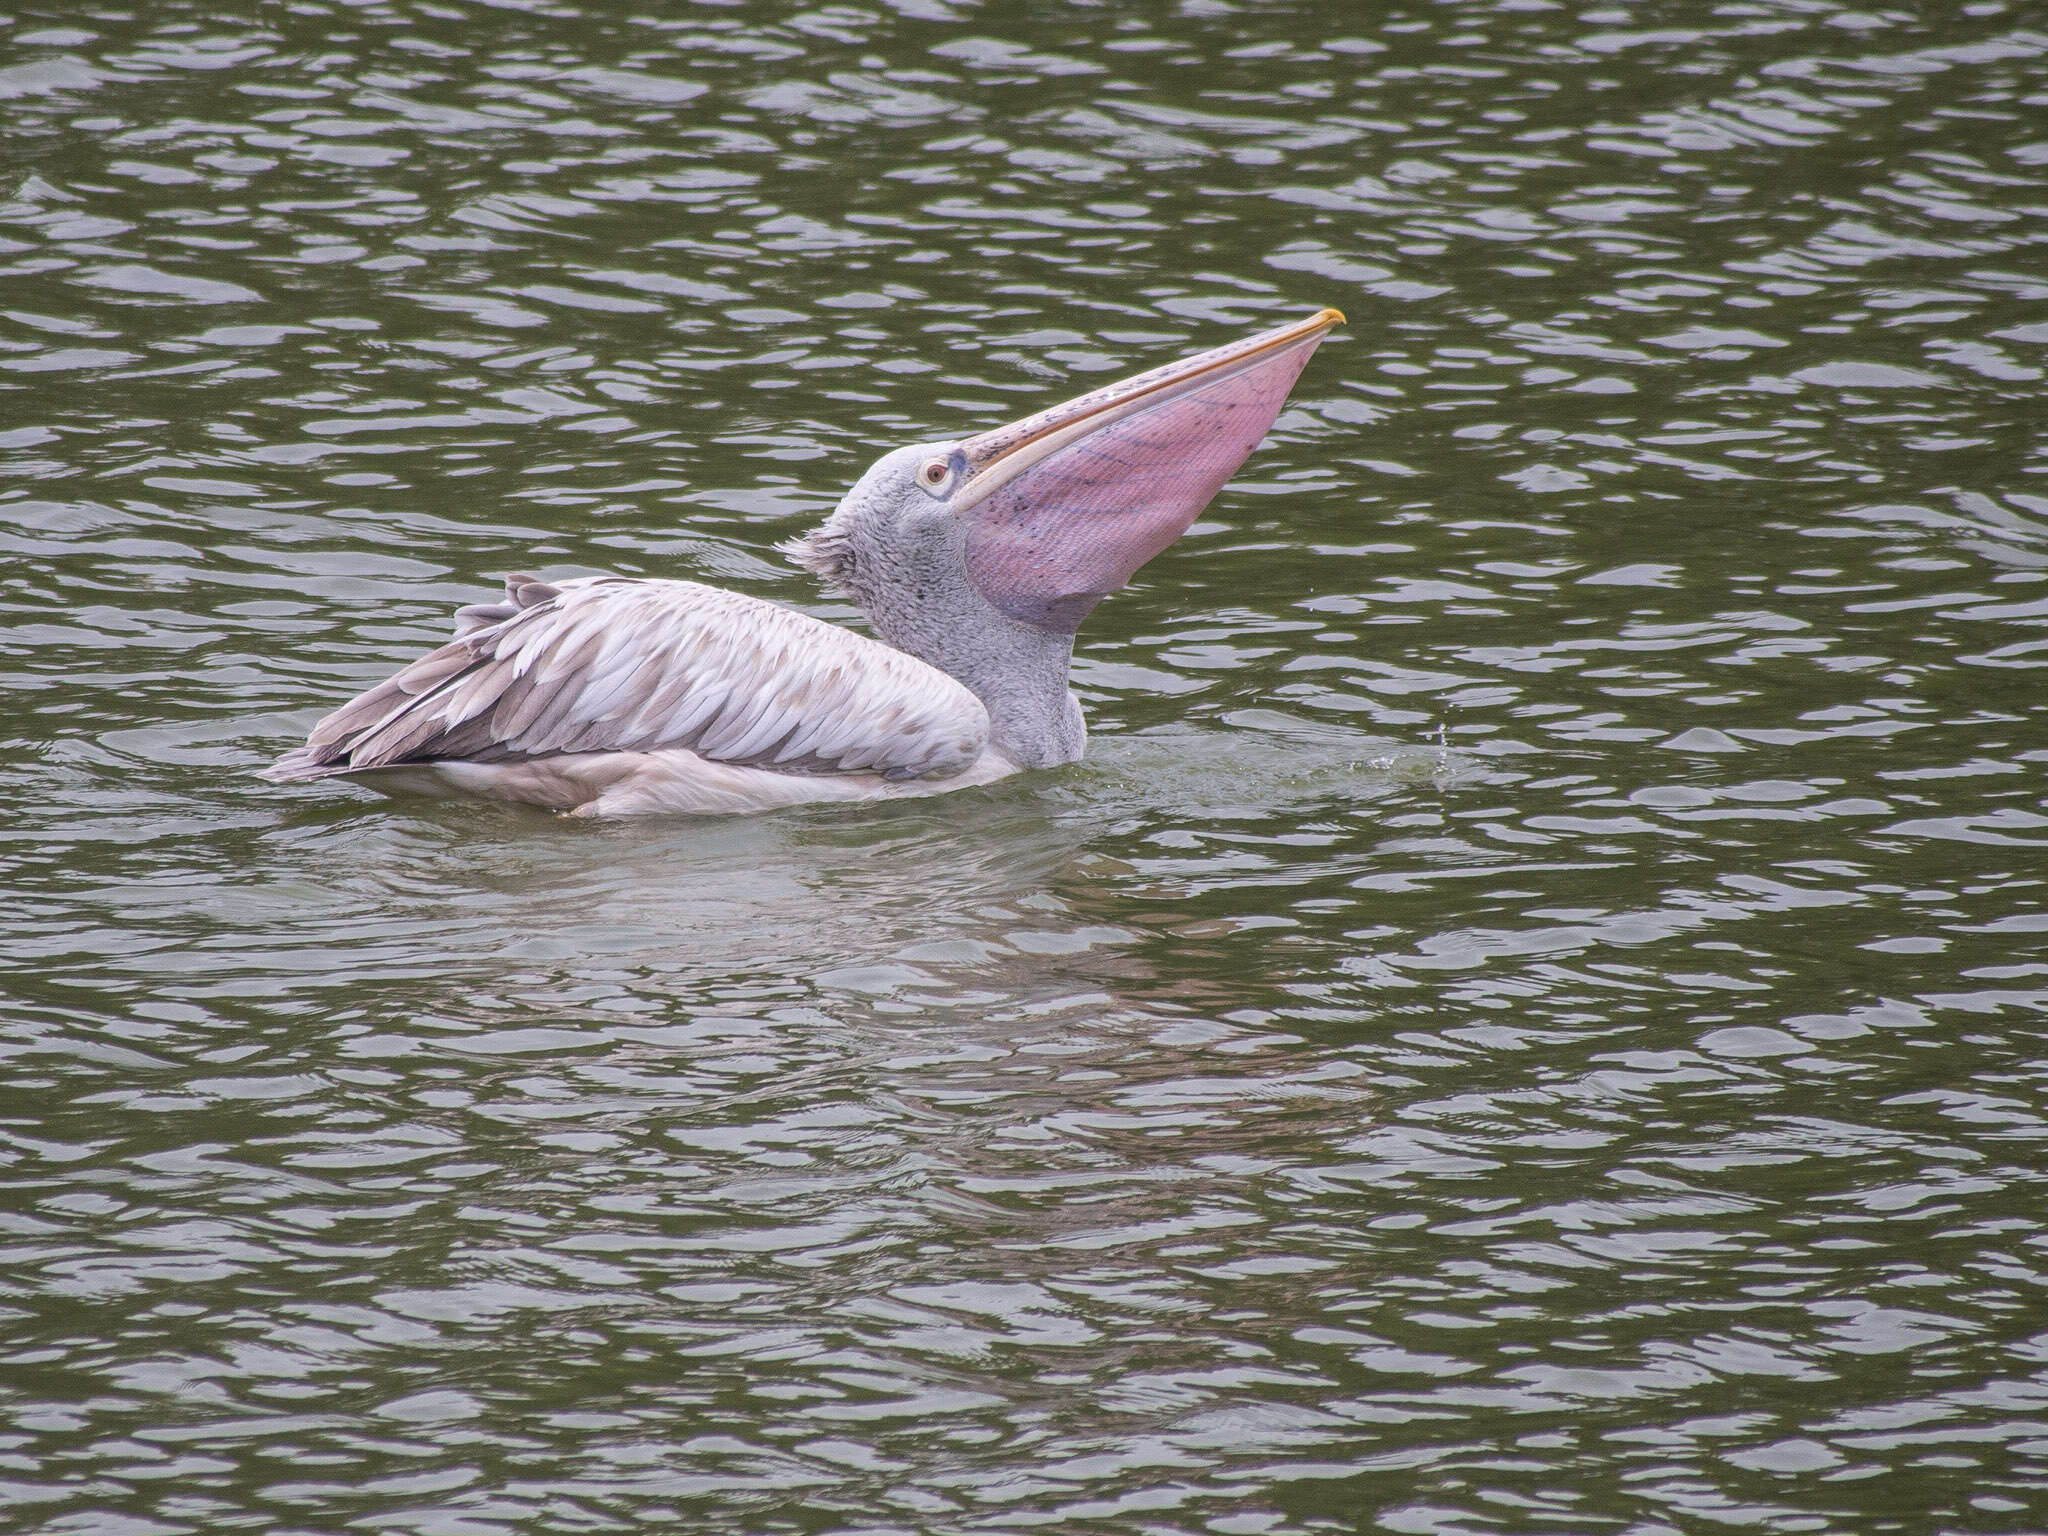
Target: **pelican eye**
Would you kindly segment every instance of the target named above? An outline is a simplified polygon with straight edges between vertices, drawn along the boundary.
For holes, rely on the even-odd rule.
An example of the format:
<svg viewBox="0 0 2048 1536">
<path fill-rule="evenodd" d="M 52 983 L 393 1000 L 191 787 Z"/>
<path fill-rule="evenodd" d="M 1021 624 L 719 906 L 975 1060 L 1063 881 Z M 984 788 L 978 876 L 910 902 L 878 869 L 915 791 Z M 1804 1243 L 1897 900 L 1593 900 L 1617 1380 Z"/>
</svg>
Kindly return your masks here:
<svg viewBox="0 0 2048 1536">
<path fill-rule="evenodd" d="M 925 462 L 917 473 L 918 484 L 929 493 L 935 495 L 942 494 L 954 477 L 953 467 L 948 459 L 935 457 Z"/>
</svg>

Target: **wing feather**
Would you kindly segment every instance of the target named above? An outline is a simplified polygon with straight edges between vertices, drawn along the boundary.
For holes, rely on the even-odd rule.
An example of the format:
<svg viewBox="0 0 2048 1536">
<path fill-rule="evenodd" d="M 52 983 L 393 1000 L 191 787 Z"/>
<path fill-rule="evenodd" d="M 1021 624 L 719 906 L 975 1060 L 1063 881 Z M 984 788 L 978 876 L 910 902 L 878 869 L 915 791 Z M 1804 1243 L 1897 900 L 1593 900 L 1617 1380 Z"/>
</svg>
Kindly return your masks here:
<svg viewBox="0 0 2048 1536">
<path fill-rule="evenodd" d="M 986 744 L 989 720 L 981 703 L 957 681 L 902 652 L 779 605 L 687 582 L 598 577 L 549 584 L 518 576 L 508 580 L 506 601 L 461 609 L 455 638 L 328 715 L 270 774 L 287 780 L 454 759 L 502 763 L 569 754 L 687 749 L 714 761 L 804 772 L 880 772 L 894 778 L 950 776 L 971 767 Z"/>
<path fill-rule="evenodd" d="M 501 658 L 500 665 L 511 670 L 493 708 L 491 722 L 493 738 L 502 741 L 525 739 L 552 696 L 532 674 L 510 669 L 510 663 Z"/>
</svg>

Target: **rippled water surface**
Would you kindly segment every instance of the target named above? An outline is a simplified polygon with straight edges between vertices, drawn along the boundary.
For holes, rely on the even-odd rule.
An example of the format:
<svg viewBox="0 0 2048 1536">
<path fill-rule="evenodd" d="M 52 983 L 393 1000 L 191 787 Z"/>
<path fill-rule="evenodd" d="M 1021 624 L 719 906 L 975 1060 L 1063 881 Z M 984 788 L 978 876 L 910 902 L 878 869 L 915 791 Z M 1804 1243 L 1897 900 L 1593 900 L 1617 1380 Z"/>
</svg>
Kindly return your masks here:
<svg viewBox="0 0 2048 1536">
<path fill-rule="evenodd" d="M 51 1533 L 1076 1532 L 2038 1532 L 2048 1528 L 2048 696 L 2048 26 L 2018 3 L 1852 9 L 1829 0 L 1646 4 L 705 5 L 458 0 L 35 0 L 0 19 L 0 879 L 0 1358 L 0 1528 Z M 1349 313 L 1238 483 L 1084 631 L 1076 676 L 1096 733 L 1085 765 L 917 804 L 605 826 L 253 779 L 323 711 L 424 647 L 509 570 L 688 575 L 848 617 L 775 554 L 886 447 L 963 432 L 1325 303 Z"/>
</svg>

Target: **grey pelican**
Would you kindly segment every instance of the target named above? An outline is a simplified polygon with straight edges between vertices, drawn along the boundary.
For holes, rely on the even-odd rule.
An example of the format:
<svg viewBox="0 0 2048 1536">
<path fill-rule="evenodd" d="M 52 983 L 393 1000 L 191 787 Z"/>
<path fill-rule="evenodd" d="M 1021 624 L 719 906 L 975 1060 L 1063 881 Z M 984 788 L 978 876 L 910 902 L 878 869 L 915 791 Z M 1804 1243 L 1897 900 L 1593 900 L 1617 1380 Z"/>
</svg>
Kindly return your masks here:
<svg viewBox="0 0 2048 1536">
<path fill-rule="evenodd" d="M 807 802 L 929 795 L 1080 759 L 1087 732 L 1068 677 L 1075 632 L 1096 603 L 1182 535 L 1267 433 L 1312 351 L 1343 315 L 1328 310 L 1111 384 L 974 437 L 901 448 L 879 458 L 817 529 L 780 547 L 861 608 L 878 640 L 771 602 L 686 581 L 599 576 L 549 582 L 513 575 L 502 601 L 459 609 L 454 638 L 331 713 L 263 775 L 277 783 L 341 777 L 381 791 L 517 801 L 581 816 L 749 811 Z"/>
</svg>

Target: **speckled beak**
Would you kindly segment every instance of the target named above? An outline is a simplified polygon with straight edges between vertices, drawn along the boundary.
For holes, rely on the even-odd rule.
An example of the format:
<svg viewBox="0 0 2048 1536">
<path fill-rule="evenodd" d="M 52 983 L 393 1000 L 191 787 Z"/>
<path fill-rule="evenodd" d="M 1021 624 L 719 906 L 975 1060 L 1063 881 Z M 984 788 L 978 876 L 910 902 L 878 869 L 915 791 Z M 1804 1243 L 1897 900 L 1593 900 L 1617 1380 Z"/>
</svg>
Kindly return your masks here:
<svg viewBox="0 0 2048 1536">
<path fill-rule="evenodd" d="M 1072 630 L 1101 597 L 1126 583 L 1135 571 L 1182 535 L 1269 430 L 1310 354 L 1343 314 L 1326 308 L 1305 319 L 1119 381 L 961 443 L 968 475 L 951 500 L 969 519 L 966 565 L 977 588 L 1000 612 L 1044 627 Z"/>
</svg>

